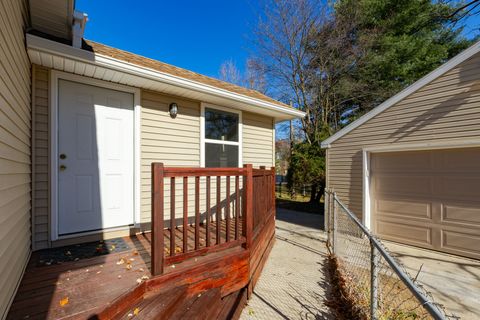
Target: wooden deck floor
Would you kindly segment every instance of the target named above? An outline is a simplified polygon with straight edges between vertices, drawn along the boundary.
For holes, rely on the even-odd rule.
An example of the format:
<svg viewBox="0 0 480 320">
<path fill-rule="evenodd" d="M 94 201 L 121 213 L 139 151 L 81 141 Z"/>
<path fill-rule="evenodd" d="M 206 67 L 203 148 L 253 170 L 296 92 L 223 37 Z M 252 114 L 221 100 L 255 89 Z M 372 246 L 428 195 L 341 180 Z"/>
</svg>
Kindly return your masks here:
<svg viewBox="0 0 480 320">
<path fill-rule="evenodd" d="M 60 264 L 45 266 L 38 266 L 38 252 L 33 253 L 13 303 L 10 309 L 7 319 L 85 319 L 90 315 L 101 310 L 123 293 L 135 287 L 143 280 L 151 277 L 150 266 L 150 232 L 130 237 L 122 238 L 130 249 L 120 252 L 113 252 L 109 254 Z M 176 244 L 177 250 L 181 252 L 183 229 L 179 227 L 176 231 Z M 189 250 L 194 249 L 194 228 L 190 226 L 188 244 Z M 165 233 L 165 254 L 170 254 L 168 249 L 170 233 L 166 228 Z M 221 243 L 226 241 L 226 225 L 223 221 L 221 229 Z M 216 227 L 213 223 L 210 231 L 212 244 L 216 242 Z M 205 246 L 205 227 L 201 227 L 200 242 L 201 246 Z M 176 270 L 182 267 L 183 262 L 175 266 Z M 165 272 L 168 273 L 172 267 L 168 267 Z M 235 233 L 231 231 L 231 240 Z M 231 230 L 235 230 L 232 225 Z"/>
</svg>

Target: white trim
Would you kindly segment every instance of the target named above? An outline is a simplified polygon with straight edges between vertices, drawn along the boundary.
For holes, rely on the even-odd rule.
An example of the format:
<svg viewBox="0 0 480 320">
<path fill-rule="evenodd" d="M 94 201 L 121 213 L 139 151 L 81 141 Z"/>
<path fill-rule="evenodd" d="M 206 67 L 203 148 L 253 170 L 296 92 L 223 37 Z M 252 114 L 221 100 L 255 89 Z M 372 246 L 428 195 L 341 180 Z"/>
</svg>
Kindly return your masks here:
<svg viewBox="0 0 480 320">
<path fill-rule="evenodd" d="M 203 102 L 201 103 L 200 124 L 200 167 L 205 167 L 205 143 L 213 143 L 218 144 L 233 145 L 238 146 L 238 163 L 239 167 L 243 167 L 243 126 L 242 111 L 240 110 L 232 109 Z M 238 141 L 225 141 L 210 139 L 205 139 L 205 108 L 223 111 L 230 113 L 235 113 L 239 115 L 238 132 Z"/>
<path fill-rule="evenodd" d="M 479 41 L 456 56 L 433 71 L 381 104 L 355 121 L 351 123 L 321 143 L 321 148 L 330 148 L 331 143 L 332 143 L 348 133 L 397 103 L 408 96 L 444 74 L 479 52 L 480 52 L 480 41 Z"/>
<path fill-rule="evenodd" d="M 72 238 L 69 236 L 58 236 L 58 229 L 58 152 L 58 80 L 62 79 L 114 90 L 121 91 L 133 94 L 134 114 L 134 215 L 134 227 L 140 226 L 140 196 L 141 192 L 140 188 L 141 180 L 140 143 L 141 107 L 141 90 L 137 88 L 122 85 L 60 71 L 55 70 L 51 70 L 49 82 L 50 90 L 50 154 L 50 230 L 51 234 L 50 236 L 51 242 L 65 238 Z M 87 232 L 83 233 L 78 233 L 73 236 L 79 237 L 85 234 L 90 234 L 93 232 Z M 100 233 L 104 230 L 99 230 L 92 233 Z"/>
<path fill-rule="evenodd" d="M 373 225 L 373 222 L 371 218 L 371 207 L 370 184 L 371 155 L 376 153 L 395 152 L 422 151 L 448 149 L 471 148 L 480 147 L 480 139 L 471 139 L 469 140 L 448 141 L 440 142 L 412 143 L 397 144 L 381 146 L 366 147 L 362 149 L 363 169 L 363 223 L 367 228 L 372 229 Z"/>
<path fill-rule="evenodd" d="M 232 92 L 227 90 L 170 74 L 134 64 L 107 56 L 97 54 L 60 43 L 29 34 L 26 37 L 29 54 L 33 51 L 47 55 L 54 55 L 118 71 L 143 78 L 161 82 L 196 91 L 233 100 L 239 102 L 277 112 L 294 117 L 304 117 L 305 113 L 299 110 L 278 104 Z"/>
</svg>

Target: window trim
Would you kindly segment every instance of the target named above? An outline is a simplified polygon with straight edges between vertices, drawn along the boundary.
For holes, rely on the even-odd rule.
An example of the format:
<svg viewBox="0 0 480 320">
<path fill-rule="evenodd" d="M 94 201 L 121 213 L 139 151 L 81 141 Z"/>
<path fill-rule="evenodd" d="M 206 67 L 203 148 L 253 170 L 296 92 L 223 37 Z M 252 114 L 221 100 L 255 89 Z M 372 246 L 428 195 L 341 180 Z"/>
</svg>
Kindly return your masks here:
<svg viewBox="0 0 480 320">
<path fill-rule="evenodd" d="M 221 144 L 238 146 L 238 161 L 239 167 L 243 167 L 243 127 L 242 112 L 243 111 L 224 107 L 202 102 L 201 104 L 200 127 L 200 167 L 205 168 L 205 143 Z M 238 114 L 239 118 L 238 127 L 238 141 L 225 141 L 205 138 L 205 108 L 221 111 Z"/>
</svg>

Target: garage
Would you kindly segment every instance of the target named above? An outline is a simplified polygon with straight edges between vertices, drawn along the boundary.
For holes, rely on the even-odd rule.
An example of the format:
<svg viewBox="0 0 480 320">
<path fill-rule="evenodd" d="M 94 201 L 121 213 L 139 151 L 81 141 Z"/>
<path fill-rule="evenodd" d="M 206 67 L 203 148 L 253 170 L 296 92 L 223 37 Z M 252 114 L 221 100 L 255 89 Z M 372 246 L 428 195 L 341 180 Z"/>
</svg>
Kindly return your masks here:
<svg viewBox="0 0 480 320">
<path fill-rule="evenodd" d="M 371 225 L 374 232 L 384 239 L 468 257 L 480 259 L 480 148 L 456 148 L 450 149 L 370 153 L 370 181 Z"/>
</svg>

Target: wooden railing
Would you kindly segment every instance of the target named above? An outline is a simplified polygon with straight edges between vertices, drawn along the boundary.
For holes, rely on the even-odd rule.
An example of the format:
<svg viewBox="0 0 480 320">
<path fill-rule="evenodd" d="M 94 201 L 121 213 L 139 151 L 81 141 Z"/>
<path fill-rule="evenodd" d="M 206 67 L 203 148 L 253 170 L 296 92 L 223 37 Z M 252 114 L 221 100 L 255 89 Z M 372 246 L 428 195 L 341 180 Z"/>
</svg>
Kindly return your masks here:
<svg viewBox="0 0 480 320">
<path fill-rule="evenodd" d="M 252 165 L 246 165 L 242 168 L 165 168 L 162 163 L 152 163 L 152 232 L 151 251 L 152 275 L 162 274 L 165 266 L 192 257 L 237 246 L 244 245 L 247 249 L 251 247 L 253 239 L 274 210 L 274 183 L 275 175 L 274 168 L 267 170 L 263 166 L 259 169 L 253 169 Z M 165 186 L 170 185 L 168 196 L 170 209 L 169 223 L 165 226 Z M 194 182 L 194 206 L 189 205 L 189 182 L 192 178 Z M 183 213 L 179 224 L 176 213 L 176 203 L 180 198 L 182 202 Z M 182 183 L 182 196 L 176 196 L 176 183 Z M 216 193 L 212 207 L 212 182 Z"/>
<path fill-rule="evenodd" d="M 252 200 L 253 208 L 253 239 L 255 239 L 265 224 L 275 212 L 275 169 L 274 167 L 268 170 L 263 166 L 258 169 L 253 169 L 253 202 Z"/>
</svg>

